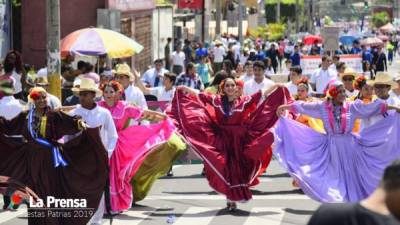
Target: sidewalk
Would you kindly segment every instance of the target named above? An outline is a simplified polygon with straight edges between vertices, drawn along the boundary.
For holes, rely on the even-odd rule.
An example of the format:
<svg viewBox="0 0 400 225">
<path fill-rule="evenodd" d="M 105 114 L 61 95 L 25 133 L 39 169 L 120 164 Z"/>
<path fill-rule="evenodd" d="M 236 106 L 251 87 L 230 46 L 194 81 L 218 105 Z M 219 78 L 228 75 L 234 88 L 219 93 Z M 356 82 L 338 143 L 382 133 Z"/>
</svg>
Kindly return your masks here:
<svg viewBox="0 0 400 225">
<path fill-rule="evenodd" d="M 400 75 L 399 73 L 400 71 L 400 55 L 397 55 L 394 59 L 392 65 L 389 65 L 388 63 L 388 71 L 392 77 L 396 77 L 396 76 Z"/>
</svg>

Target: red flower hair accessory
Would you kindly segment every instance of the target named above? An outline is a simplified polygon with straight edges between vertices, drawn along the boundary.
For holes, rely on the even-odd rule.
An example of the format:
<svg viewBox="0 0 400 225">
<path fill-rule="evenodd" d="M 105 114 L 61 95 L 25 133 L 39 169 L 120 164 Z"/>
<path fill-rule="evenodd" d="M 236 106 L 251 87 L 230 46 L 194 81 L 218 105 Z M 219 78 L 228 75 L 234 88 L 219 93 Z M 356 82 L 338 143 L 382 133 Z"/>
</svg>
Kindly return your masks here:
<svg viewBox="0 0 400 225">
<path fill-rule="evenodd" d="M 29 94 L 29 98 L 33 100 L 38 100 L 40 98 L 41 94 L 45 93 L 45 94 L 47 93 L 46 90 L 41 87 L 35 87 L 31 89 Z"/>
<path fill-rule="evenodd" d="M 354 88 L 358 90 L 361 90 L 363 87 L 367 82 L 367 80 L 365 76 L 362 75 L 358 77 L 357 78 L 354 83 Z"/>
<path fill-rule="evenodd" d="M 244 87 L 244 83 L 243 80 L 236 80 L 236 85 L 242 88 Z"/>
<path fill-rule="evenodd" d="M 296 83 L 296 85 L 301 85 L 302 84 L 308 86 L 309 82 L 308 83 L 308 78 L 307 77 L 303 77 L 299 79 Z"/>
</svg>

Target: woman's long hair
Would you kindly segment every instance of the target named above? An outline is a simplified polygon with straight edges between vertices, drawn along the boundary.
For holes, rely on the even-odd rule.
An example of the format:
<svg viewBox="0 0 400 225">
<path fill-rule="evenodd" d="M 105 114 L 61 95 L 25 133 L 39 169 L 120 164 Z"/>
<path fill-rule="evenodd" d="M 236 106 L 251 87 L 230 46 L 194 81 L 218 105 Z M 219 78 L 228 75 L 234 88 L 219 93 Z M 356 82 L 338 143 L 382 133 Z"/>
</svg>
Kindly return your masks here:
<svg viewBox="0 0 400 225">
<path fill-rule="evenodd" d="M 220 93 L 222 102 L 222 105 L 224 113 L 225 118 L 230 116 L 231 110 L 231 105 L 229 101 L 228 97 L 223 91 L 223 89 L 227 80 L 230 79 L 236 84 L 236 82 L 234 78 L 230 76 L 229 76 L 221 82 L 219 89 L 220 89 Z"/>
<path fill-rule="evenodd" d="M 5 57 L 3 64 L 5 66 L 13 66 L 16 72 L 20 74 L 23 70 L 24 69 L 23 67 L 22 58 L 19 52 L 14 50 L 10 50 Z M 12 61 L 11 63 L 11 55 L 14 54 L 16 59 L 14 64 Z"/>
</svg>

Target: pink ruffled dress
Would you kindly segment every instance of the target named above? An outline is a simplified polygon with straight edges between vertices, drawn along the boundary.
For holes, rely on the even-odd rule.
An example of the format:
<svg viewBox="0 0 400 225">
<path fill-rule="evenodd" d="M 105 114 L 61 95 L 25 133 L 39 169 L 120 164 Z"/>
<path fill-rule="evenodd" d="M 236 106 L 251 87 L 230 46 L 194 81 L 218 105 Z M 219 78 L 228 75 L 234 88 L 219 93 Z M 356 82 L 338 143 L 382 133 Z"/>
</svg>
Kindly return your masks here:
<svg viewBox="0 0 400 225">
<path fill-rule="evenodd" d="M 124 101 L 118 101 L 113 107 L 109 107 L 103 100 L 97 104 L 107 109 L 111 112 L 119 137 L 114 151 L 110 161 L 110 194 L 112 211 L 123 211 L 130 208 L 133 200 L 132 189 L 130 182 L 145 159 L 154 149 L 168 140 L 174 132 L 175 128 L 172 122 L 168 119 L 158 123 L 147 125 L 139 125 L 129 126 L 130 120 L 138 120 L 141 118 L 142 112 L 139 108 L 131 105 Z"/>
</svg>

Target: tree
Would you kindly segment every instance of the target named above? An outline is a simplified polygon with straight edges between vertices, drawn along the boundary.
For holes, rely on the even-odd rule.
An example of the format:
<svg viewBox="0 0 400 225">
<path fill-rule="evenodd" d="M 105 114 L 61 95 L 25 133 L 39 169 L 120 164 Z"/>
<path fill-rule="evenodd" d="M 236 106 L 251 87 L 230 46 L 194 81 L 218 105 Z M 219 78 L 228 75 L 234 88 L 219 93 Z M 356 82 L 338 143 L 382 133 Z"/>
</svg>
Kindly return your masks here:
<svg viewBox="0 0 400 225">
<path fill-rule="evenodd" d="M 388 23 L 390 19 L 389 20 L 389 16 L 387 12 L 383 11 L 382 12 L 376 13 L 372 15 L 372 22 L 376 28 L 378 28 Z"/>
</svg>

